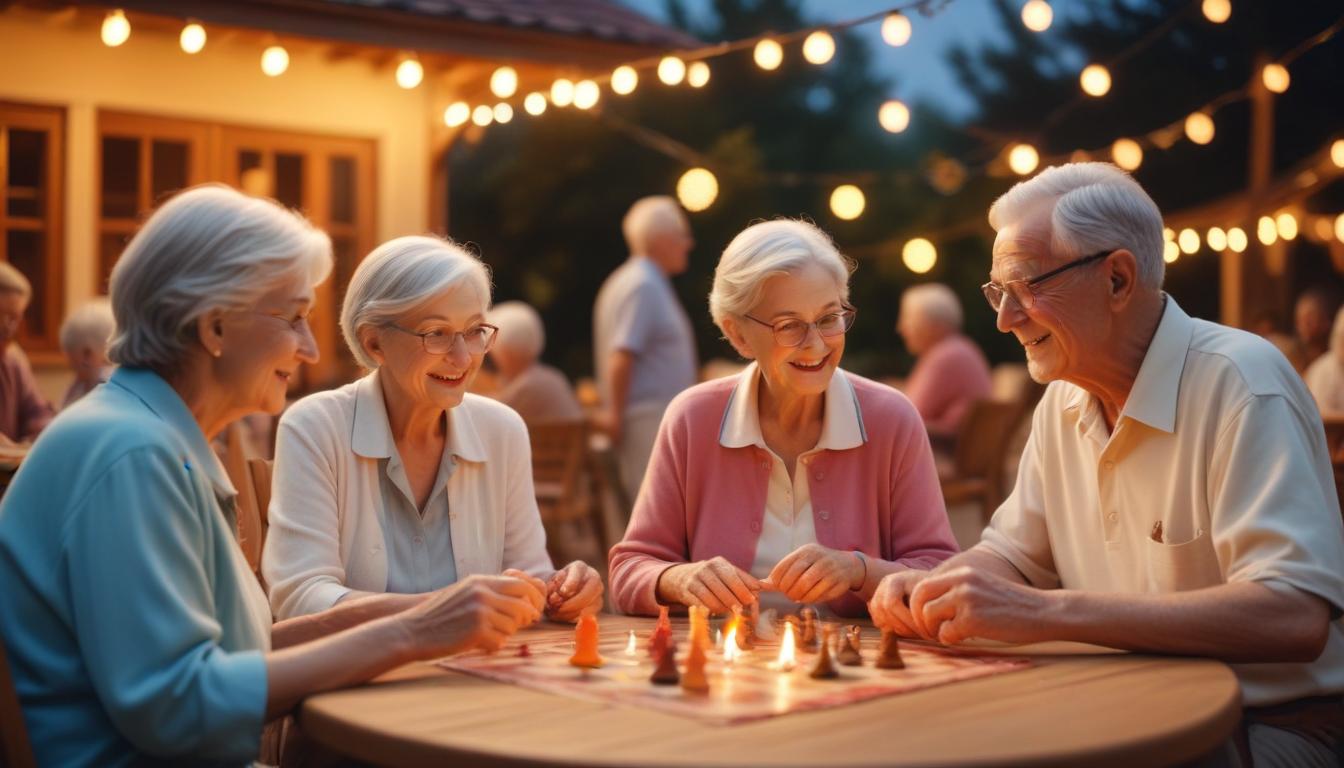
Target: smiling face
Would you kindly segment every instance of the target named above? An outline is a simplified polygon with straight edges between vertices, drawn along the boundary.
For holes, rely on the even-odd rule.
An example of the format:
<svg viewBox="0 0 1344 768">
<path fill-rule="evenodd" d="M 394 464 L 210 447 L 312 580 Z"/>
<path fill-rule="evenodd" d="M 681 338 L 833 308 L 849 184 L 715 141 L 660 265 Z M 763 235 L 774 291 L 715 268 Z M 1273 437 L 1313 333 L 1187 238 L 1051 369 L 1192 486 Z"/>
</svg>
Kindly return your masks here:
<svg viewBox="0 0 1344 768">
<path fill-rule="evenodd" d="M 486 300 L 472 283 L 465 281 L 440 293 L 399 319 L 397 325 L 411 333 L 389 327 L 365 329 L 362 337 L 367 351 L 380 365 L 380 375 L 390 395 L 399 397 L 419 408 L 446 410 L 459 405 L 481 366 L 486 352 L 472 353 L 464 339 L 456 339 L 446 354 L 429 354 L 417 334 L 438 333 L 451 337 L 485 322 Z"/>
<path fill-rule="evenodd" d="M 265 412 L 275 414 L 284 409 L 288 385 L 302 364 L 316 362 L 320 356 L 307 319 L 314 300 L 313 288 L 299 277 L 263 295 L 253 310 L 226 313 L 221 319 L 223 344 L 217 362 L 222 386 L 232 401 L 233 410 L 242 413 Z"/>
</svg>

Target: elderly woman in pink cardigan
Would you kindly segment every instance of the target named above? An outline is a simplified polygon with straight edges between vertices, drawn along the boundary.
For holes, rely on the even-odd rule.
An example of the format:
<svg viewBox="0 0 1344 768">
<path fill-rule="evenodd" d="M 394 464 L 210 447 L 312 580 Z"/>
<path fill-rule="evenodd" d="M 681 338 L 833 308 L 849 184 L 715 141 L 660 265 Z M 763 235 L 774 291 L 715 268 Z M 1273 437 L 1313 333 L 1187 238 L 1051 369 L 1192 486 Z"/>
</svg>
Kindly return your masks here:
<svg viewBox="0 0 1344 768">
<path fill-rule="evenodd" d="M 720 260 L 709 299 L 713 319 L 737 352 L 753 362 L 742 374 L 701 384 L 683 392 L 667 409 L 626 536 L 610 553 L 611 589 L 616 606 L 627 613 L 654 614 L 660 605 L 701 605 L 717 612 L 754 602 L 762 591 L 781 593 L 769 602 L 824 603 L 837 615 L 861 615 L 877 583 L 892 571 L 933 566 L 956 553 L 924 425 L 910 402 L 897 391 L 838 369 L 855 312 L 848 302 L 850 265 L 823 231 L 806 222 L 779 220 L 749 226 L 729 244 Z"/>
</svg>

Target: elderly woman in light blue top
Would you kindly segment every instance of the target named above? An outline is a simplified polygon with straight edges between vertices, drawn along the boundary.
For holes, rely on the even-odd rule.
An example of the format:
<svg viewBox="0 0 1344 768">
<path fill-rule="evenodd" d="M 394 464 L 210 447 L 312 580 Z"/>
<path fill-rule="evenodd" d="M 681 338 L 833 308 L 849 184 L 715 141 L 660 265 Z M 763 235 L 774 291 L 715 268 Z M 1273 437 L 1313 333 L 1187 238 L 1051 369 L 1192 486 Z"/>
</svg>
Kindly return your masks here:
<svg viewBox="0 0 1344 768">
<path fill-rule="evenodd" d="M 188 190 L 163 205 L 132 240 L 111 276 L 111 299 L 118 329 L 108 354 L 120 367 L 108 381 L 60 415 L 38 440 L 0 505 L 0 628 L 37 765 L 120 766 L 153 761 L 246 765 L 258 755 L 263 722 L 282 715 L 305 695 L 362 681 L 402 663 L 472 648 L 497 649 L 511 632 L 541 616 L 540 582 L 499 577 L 478 579 L 441 592 L 411 610 L 389 615 L 387 607 L 354 602 L 319 617 L 273 625 L 266 599 L 235 539 L 234 490 L 208 443 L 231 420 L 256 411 L 276 412 L 283 406 L 287 381 L 318 353 L 307 322 L 315 287 L 332 269 L 328 237 L 274 203 L 215 186 Z"/>
<path fill-rule="evenodd" d="M 600 608 L 603 588 L 596 570 L 577 560 L 556 572 L 548 556 L 533 487 L 528 433 L 520 416 L 505 405 L 467 392 L 498 330 L 485 320 L 490 306 L 490 275 L 480 260 L 456 244 L 435 237 L 402 237 L 381 245 L 360 263 L 347 289 L 341 315 L 342 330 L 352 353 L 372 373 L 342 388 L 305 397 L 286 412 L 279 425 L 269 533 L 261 567 L 277 617 L 308 615 L 361 597 L 395 609 L 417 605 L 426 594 L 471 574 L 527 574 L 546 579 L 546 610 L 549 617 L 567 622 Z"/>
</svg>

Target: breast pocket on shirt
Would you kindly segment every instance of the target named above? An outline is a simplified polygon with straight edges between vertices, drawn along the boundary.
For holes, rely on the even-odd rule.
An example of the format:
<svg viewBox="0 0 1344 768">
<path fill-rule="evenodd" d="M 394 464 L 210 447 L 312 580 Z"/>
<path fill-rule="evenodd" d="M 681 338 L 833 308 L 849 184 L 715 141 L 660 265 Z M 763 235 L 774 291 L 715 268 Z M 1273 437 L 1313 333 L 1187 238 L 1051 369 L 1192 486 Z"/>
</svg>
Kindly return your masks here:
<svg viewBox="0 0 1344 768">
<path fill-rule="evenodd" d="M 1145 548 L 1147 559 L 1148 590 L 1153 593 L 1165 593 L 1191 590 L 1222 584 L 1224 580 L 1212 543 L 1211 537 L 1205 530 L 1199 530 L 1195 538 L 1181 543 L 1173 544 L 1146 539 Z"/>
</svg>

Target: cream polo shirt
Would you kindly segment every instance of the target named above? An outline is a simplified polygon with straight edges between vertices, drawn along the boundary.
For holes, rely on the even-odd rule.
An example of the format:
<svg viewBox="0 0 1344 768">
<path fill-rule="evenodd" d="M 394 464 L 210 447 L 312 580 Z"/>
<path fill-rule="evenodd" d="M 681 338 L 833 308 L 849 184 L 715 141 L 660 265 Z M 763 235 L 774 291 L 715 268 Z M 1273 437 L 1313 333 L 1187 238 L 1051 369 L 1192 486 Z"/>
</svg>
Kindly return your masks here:
<svg viewBox="0 0 1344 768">
<path fill-rule="evenodd" d="M 816 446 L 799 457 L 793 478 L 789 477 L 784 461 L 767 446 L 762 436 L 759 419 L 758 394 L 761 378 L 758 366 L 754 361 L 744 372 L 730 397 L 720 429 L 720 444 L 729 449 L 756 446 L 766 451 L 772 463 L 768 484 L 760 537 L 750 573 L 757 578 L 766 578 L 779 561 L 800 546 L 817 542 L 807 471 L 812 456 L 824 450 L 846 450 L 864 445 L 866 437 L 856 396 L 849 379 L 837 370 L 832 376 L 825 394 L 822 430 Z M 764 608 L 788 609 L 795 606 L 779 593 L 766 593 L 762 598 Z"/>
<path fill-rule="evenodd" d="M 1036 587 L 1133 593 L 1165 593 L 1247 581 L 1316 594 L 1331 604 L 1337 617 L 1344 604 L 1344 534 L 1320 417 L 1306 387 L 1280 352 L 1258 336 L 1189 317 L 1170 298 L 1113 434 L 1109 433 L 1097 399 L 1068 382 L 1052 382 L 1037 409 L 1014 491 L 994 515 L 979 545 L 1006 558 Z M 1235 664 L 1246 705 L 1261 705 L 1344 690 L 1344 629 L 1334 620 L 1323 655 L 1310 664 Z M 1154 540 L 1154 529 L 1161 523 L 1161 542 Z"/>
</svg>

